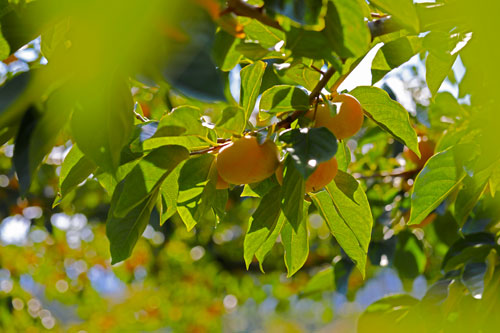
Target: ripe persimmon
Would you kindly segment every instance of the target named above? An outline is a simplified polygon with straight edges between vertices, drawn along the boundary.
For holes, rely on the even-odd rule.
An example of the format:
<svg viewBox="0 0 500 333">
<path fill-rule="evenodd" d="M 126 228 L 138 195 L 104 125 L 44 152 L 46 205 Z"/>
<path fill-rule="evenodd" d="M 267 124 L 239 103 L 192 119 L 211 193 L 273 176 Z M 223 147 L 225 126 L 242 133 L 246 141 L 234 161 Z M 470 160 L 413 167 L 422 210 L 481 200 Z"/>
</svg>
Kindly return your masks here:
<svg viewBox="0 0 500 333">
<path fill-rule="evenodd" d="M 335 157 L 327 161 L 320 163 L 316 169 L 307 179 L 305 185 L 305 191 L 306 193 L 318 191 L 330 183 L 335 177 L 337 173 L 338 169 L 338 164 Z M 283 170 L 284 166 L 282 162 L 279 166 L 276 171 L 276 177 L 280 185 L 282 185 L 283 179 Z"/>
<path fill-rule="evenodd" d="M 314 108 L 306 113 L 306 117 L 315 119 L 314 127 L 327 127 L 335 136 L 339 141 L 352 136 L 359 131 L 363 123 L 363 110 L 358 100 L 354 97 L 348 94 L 340 94 L 333 98 L 332 102 L 337 105 L 337 115 L 332 116 L 328 105 L 324 104 L 319 104 L 315 112 Z"/>
<path fill-rule="evenodd" d="M 410 150 L 405 146 L 403 151 L 403 155 L 405 159 L 412 162 L 420 169 L 424 166 L 428 159 L 433 156 L 435 148 L 435 143 L 431 140 L 424 136 L 423 136 L 418 144 L 421 157 L 420 159 L 414 152 Z"/>
<path fill-rule="evenodd" d="M 228 183 L 235 184 L 247 184 L 261 181 L 271 176 L 275 171 L 279 164 L 278 150 L 273 141 L 267 141 L 260 145 L 256 137 L 250 136 L 246 136 L 236 140 L 228 146 L 222 148 L 217 156 L 216 167 L 221 178 Z"/>
<path fill-rule="evenodd" d="M 221 178 L 219 174 L 217 176 L 216 189 L 218 190 L 225 189 L 229 188 L 229 184 L 223 179 Z"/>
</svg>

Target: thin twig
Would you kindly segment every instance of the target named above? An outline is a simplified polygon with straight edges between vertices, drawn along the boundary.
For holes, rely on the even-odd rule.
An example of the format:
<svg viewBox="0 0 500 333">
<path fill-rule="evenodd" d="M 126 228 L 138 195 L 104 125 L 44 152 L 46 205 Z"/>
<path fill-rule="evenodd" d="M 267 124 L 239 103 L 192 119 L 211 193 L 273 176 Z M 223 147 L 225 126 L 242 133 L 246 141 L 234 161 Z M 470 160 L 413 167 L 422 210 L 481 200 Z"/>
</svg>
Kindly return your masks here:
<svg viewBox="0 0 500 333">
<path fill-rule="evenodd" d="M 396 170 L 391 173 L 392 172 L 380 173 L 375 173 L 371 175 L 367 175 L 355 174 L 355 178 L 362 179 L 378 178 L 393 177 L 403 177 L 410 176 L 414 174 L 420 170 L 417 169 L 414 169 L 410 170 L 406 170 L 402 171 Z"/>
<path fill-rule="evenodd" d="M 198 155 L 207 153 L 211 153 L 216 151 L 224 147 L 229 145 L 231 143 L 230 141 L 226 141 L 225 143 L 215 146 L 214 146 L 204 149 L 190 152 L 190 155 Z"/>
<path fill-rule="evenodd" d="M 323 75 L 325 75 L 325 72 L 313 65 L 309 66 L 314 70 L 322 74 Z"/>
<path fill-rule="evenodd" d="M 309 97 L 310 104 L 312 104 L 315 99 L 319 96 L 322 90 L 326 85 L 336 71 L 334 67 L 333 66 L 329 68 L 328 69 L 323 76 L 316 86 L 313 89 Z"/>
<path fill-rule="evenodd" d="M 150 120 L 148 119 L 135 111 L 133 111 L 134 113 L 135 118 L 141 121 L 142 122 L 146 122 Z"/>
</svg>

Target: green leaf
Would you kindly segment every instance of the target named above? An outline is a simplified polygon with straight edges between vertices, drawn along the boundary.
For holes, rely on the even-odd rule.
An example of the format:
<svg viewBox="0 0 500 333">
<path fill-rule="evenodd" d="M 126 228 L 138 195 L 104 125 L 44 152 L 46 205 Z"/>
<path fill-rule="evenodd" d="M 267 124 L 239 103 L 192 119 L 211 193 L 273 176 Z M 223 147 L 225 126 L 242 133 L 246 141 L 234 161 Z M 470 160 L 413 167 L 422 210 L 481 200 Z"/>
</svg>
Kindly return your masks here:
<svg viewBox="0 0 500 333">
<path fill-rule="evenodd" d="M 265 111 L 273 113 L 288 112 L 300 110 L 309 110 L 309 98 L 305 91 L 295 86 L 283 85 L 277 85 L 265 91 L 262 95 L 259 108 L 261 112 Z"/>
<path fill-rule="evenodd" d="M 201 137 L 207 137 L 209 133 L 209 129 L 202 124 L 201 120 L 202 112 L 198 107 L 188 105 L 184 105 L 175 108 L 170 112 L 161 118 L 156 131 L 153 137 L 181 135 L 197 135 Z"/>
<path fill-rule="evenodd" d="M 387 73 L 405 63 L 422 50 L 422 39 L 415 36 L 405 36 L 384 44 L 384 46 L 379 49 L 372 63 L 371 71 L 372 75 L 372 82 L 377 82 L 384 77 Z"/>
<path fill-rule="evenodd" d="M 6 41 L 1 33 L 1 29 L 0 31 L 0 61 L 5 59 L 9 56 L 11 52 L 10 47 L 7 41 Z"/>
<path fill-rule="evenodd" d="M 282 213 L 276 222 L 276 223 L 272 225 L 270 234 L 269 235 L 256 252 L 255 256 L 259 262 L 260 268 L 262 272 L 264 272 L 263 267 L 263 263 L 268 254 L 274 246 L 277 241 L 279 235 L 286 221 L 286 217 Z"/>
<path fill-rule="evenodd" d="M 358 332 L 361 333 L 384 332 L 402 332 L 410 331 L 416 326 L 410 327 L 405 324 L 405 320 L 408 316 L 408 314 L 414 307 L 418 305 L 419 301 L 411 296 L 407 295 L 393 295 L 381 299 L 371 304 L 360 316 L 358 322 Z M 392 330 L 387 330 L 389 325 Z M 416 327 L 420 330 L 420 327 Z"/>
<path fill-rule="evenodd" d="M 18 112 L 21 110 L 24 111 L 24 104 L 27 109 L 29 101 L 24 95 L 24 98 L 20 98 L 27 90 L 32 74 L 31 72 L 23 72 L 6 81 L 0 88 L 0 128 L 11 125 L 13 120 L 22 116 L 22 113 Z M 23 103 L 23 107 L 19 105 Z"/>
<path fill-rule="evenodd" d="M 277 183 L 278 182 L 272 178 L 274 177 L 270 177 L 260 182 L 249 184 L 245 184 L 245 185 L 241 194 L 240 197 L 262 197 L 268 193 Z"/>
<path fill-rule="evenodd" d="M 208 102 L 222 101 L 226 100 L 224 93 L 224 84 L 220 73 L 211 57 L 211 43 L 195 43 L 198 38 L 194 38 L 190 45 L 185 46 L 169 54 L 168 63 L 163 71 L 163 75 L 167 82 L 175 89 L 179 91 L 186 96 Z"/>
<path fill-rule="evenodd" d="M 155 136 L 147 140 L 143 144 L 143 150 L 149 150 L 169 145 L 173 145 L 182 146 L 190 150 L 199 150 L 210 147 L 212 143 L 209 139 L 197 136 L 192 135 L 188 136 Z"/>
<path fill-rule="evenodd" d="M 326 190 L 316 193 L 310 195 L 313 202 L 326 222 L 336 240 L 349 257 L 355 262 L 357 267 L 364 277 L 367 253 L 371 235 L 373 220 L 369 204 L 365 194 L 359 183 L 350 175 L 339 170 L 334 181 L 325 187 Z"/>
<path fill-rule="evenodd" d="M 79 99 L 71 119 L 71 128 L 74 139 L 81 151 L 100 167 L 107 170 L 114 171 L 119 166 L 121 149 L 129 142 L 129 138 L 133 130 L 134 119 L 133 112 L 133 103 L 131 93 L 125 80 L 116 79 L 103 79 L 99 81 L 95 80 L 84 84 L 79 88 Z"/>
<path fill-rule="evenodd" d="M 241 20 L 244 27 L 245 34 L 252 40 L 258 41 L 260 45 L 265 48 L 271 48 L 281 41 L 285 40 L 285 33 L 282 31 L 272 27 L 264 24 L 257 20 L 245 18 Z"/>
<path fill-rule="evenodd" d="M 266 67 L 266 63 L 259 61 L 255 63 L 247 66 L 243 68 L 240 72 L 241 80 L 240 103 L 244 111 L 245 115 L 245 120 L 248 121 L 255 106 L 256 101 L 258 96 L 263 77 Z"/>
<path fill-rule="evenodd" d="M 129 145 L 131 152 L 143 152 L 144 148 L 143 146 L 144 142 L 152 137 L 155 133 L 158 127 L 158 121 L 150 121 L 142 123 L 136 124 L 132 137 L 131 143 Z"/>
<path fill-rule="evenodd" d="M 455 97 L 451 93 L 446 91 L 447 92 L 440 92 L 434 96 L 434 101 L 430 105 L 428 110 L 428 114 L 429 120 L 431 127 L 438 129 L 448 129 L 447 133 L 459 134 L 457 135 L 461 137 L 467 129 L 452 129 L 447 121 L 443 121 L 443 117 L 449 119 L 458 120 L 463 118 L 466 113 L 464 108 L 460 105 Z M 441 138 L 438 143 L 438 146 L 442 146 L 440 142 L 444 140 Z"/>
<path fill-rule="evenodd" d="M 295 83 L 302 86 L 311 92 L 321 78 L 321 74 L 300 60 L 294 60 L 290 65 L 290 67 L 286 69 L 284 73 L 285 77 L 291 80 Z M 321 64 L 318 68 L 322 68 Z M 320 65 L 322 62 L 320 60 Z"/>
<path fill-rule="evenodd" d="M 30 174 L 33 175 L 44 158 L 52 149 L 56 145 L 59 134 L 63 129 L 69 119 L 71 113 L 66 111 L 61 112 L 66 105 L 67 101 L 64 90 L 60 90 L 51 94 L 45 104 L 45 110 L 37 122 L 30 139 L 29 146 L 29 160 Z"/>
<path fill-rule="evenodd" d="M 169 145 L 179 145 L 191 150 L 196 150 L 209 147 L 213 142 L 215 135 L 213 131 L 202 124 L 201 119 L 202 113 L 200 109 L 196 107 L 186 105 L 175 108 L 169 113 L 162 117 L 158 125 L 158 127 L 154 135 L 146 139 L 142 144 L 142 149 L 147 150 Z"/>
<path fill-rule="evenodd" d="M 215 214 L 218 218 L 219 222 L 223 220 L 226 214 L 226 207 L 228 200 L 229 194 L 227 189 L 222 189 L 220 190 L 216 190 L 215 198 L 214 199 L 212 204 L 212 208 Z"/>
<path fill-rule="evenodd" d="M 271 234 L 274 228 L 273 227 L 277 222 L 281 214 L 280 201 L 281 190 L 280 186 L 275 186 L 264 196 L 256 210 L 252 215 L 244 241 L 244 257 L 247 269 L 248 269 L 253 259 L 255 253 Z"/>
<path fill-rule="evenodd" d="M 35 107 L 30 107 L 23 117 L 16 141 L 15 158 L 15 164 L 18 174 L 22 191 L 26 192 L 29 189 L 33 176 L 44 158 L 51 150 L 56 143 L 60 132 L 66 124 L 71 114 L 64 109 L 67 105 L 66 90 L 58 90 L 50 95 L 45 104 L 43 112 L 39 112 Z"/>
<path fill-rule="evenodd" d="M 228 138 L 233 134 L 241 135 L 245 129 L 247 120 L 243 109 L 239 107 L 229 106 L 223 110 L 221 118 L 217 123 L 217 132 L 223 132 L 218 136 Z"/>
<path fill-rule="evenodd" d="M 450 149 L 437 153 L 428 160 L 423 170 L 416 177 L 411 197 L 411 214 L 408 224 L 418 224 L 430 214 L 451 192 L 462 181 L 464 174 L 456 164 L 455 159 L 455 152 L 454 147 Z"/>
<path fill-rule="evenodd" d="M 7 126 L 1 129 L 0 130 L 0 146 L 5 144 L 6 143 L 17 133 L 18 129 L 19 128 L 15 125 L 12 125 L 8 127 Z"/>
<path fill-rule="evenodd" d="M 119 217 L 123 217 L 132 209 L 148 197 L 154 191 L 159 187 L 162 182 L 177 166 L 181 162 L 189 158 L 189 153 L 184 147 L 178 146 L 165 146 L 152 151 L 139 162 L 126 177 L 123 182 L 123 191 L 127 194 L 117 198 L 118 202 L 115 205 L 113 215 Z"/>
<path fill-rule="evenodd" d="M 461 268 L 467 263 L 476 262 L 484 262 L 492 250 L 496 246 L 494 234 L 481 232 L 466 235 L 462 238 L 459 238 L 456 242 L 451 245 L 442 262 L 442 269 L 447 272 Z"/>
<path fill-rule="evenodd" d="M 221 70 L 226 72 L 232 70 L 239 62 L 242 57 L 242 54 L 236 50 L 236 46 L 239 44 L 240 40 L 234 37 L 228 33 L 223 30 L 220 30 L 216 33 L 213 50 L 215 63 Z"/>
<path fill-rule="evenodd" d="M 88 178 L 90 174 L 94 172 L 97 167 L 92 161 L 81 152 L 75 144 L 65 158 L 62 164 L 59 179 L 59 193 L 53 205 L 57 205 L 60 201 L 60 199 L 65 197 L 70 192 L 86 179 Z"/>
<path fill-rule="evenodd" d="M 462 278 L 464 284 L 469 290 L 472 296 L 476 299 L 481 299 L 483 295 L 485 284 L 485 277 L 487 270 L 487 264 L 483 262 L 478 262 L 476 263 L 470 263 L 465 265 Z"/>
<path fill-rule="evenodd" d="M 334 268 L 331 266 L 322 270 L 315 274 L 301 290 L 300 292 L 300 296 L 303 297 L 309 296 L 328 291 L 334 291 L 336 286 Z"/>
<path fill-rule="evenodd" d="M 396 252 L 394 256 L 394 266 L 397 270 L 400 277 L 406 279 L 412 280 L 424 272 L 427 260 L 422 244 L 415 235 L 408 231 L 403 231 L 398 234 L 398 242 L 396 246 Z"/>
<path fill-rule="evenodd" d="M 429 53 L 426 60 L 426 81 L 432 96 L 435 96 L 444 80 L 448 75 L 458 55 L 450 55 L 445 58 L 436 56 L 431 53 Z"/>
<path fill-rule="evenodd" d="M 140 162 L 141 158 L 138 158 L 133 160 L 125 162 L 121 165 L 118 168 L 115 173 L 107 172 L 99 168 L 97 170 L 95 175 L 101 185 L 111 197 L 115 190 L 115 189 L 120 182 L 131 172 L 136 165 Z"/>
<path fill-rule="evenodd" d="M 34 130 L 39 119 L 38 111 L 34 107 L 30 107 L 25 113 L 22 119 L 21 124 L 14 143 L 13 165 L 14 165 L 19 182 L 20 191 L 24 196 L 31 186 L 35 161 L 30 161 L 30 144 Z"/>
<path fill-rule="evenodd" d="M 185 162 L 180 172 L 179 181 L 179 192 L 177 202 L 177 211 L 189 232 L 207 212 L 212 205 L 216 191 L 215 184 L 209 181 L 212 175 L 216 172 L 215 167 L 215 157 L 209 154 L 205 154 L 197 157 L 191 158 Z"/>
<path fill-rule="evenodd" d="M 323 18 L 325 14 L 324 6 L 325 0 L 309 0 L 307 1 L 266 1 L 265 4 L 266 7 L 287 17 L 300 24 L 308 29 L 319 30 L 323 29 L 324 25 L 324 20 Z"/>
<path fill-rule="evenodd" d="M 310 128 L 292 129 L 285 131 L 279 136 L 279 140 L 288 144 L 285 149 L 290 155 L 295 166 L 305 180 L 316 170 L 314 169 L 321 163 L 329 160 L 337 153 L 337 140 L 330 130 L 324 127 L 318 128 Z"/>
<path fill-rule="evenodd" d="M 284 214 L 291 225 L 297 230 L 303 218 L 304 213 L 302 204 L 304 200 L 305 188 L 305 183 L 304 179 L 294 164 L 291 157 L 287 157 L 285 161 L 284 169 L 283 184 L 281 194 L 281 206 Z"/>
<path fill-rule="evenodd" d="M 351 161 L 351 153 L 346 141 L 344 140 L 341 142 L 339 142 L 337 151 L 335 156 L 338 164 L 338 170 L 340 170 L 346 172 Z"/>
<path fill-rule="evenodd" d="M 361 8 L 358 2 L 350 0 L 334 0 L 328 2 L 328 8 L 327 12 L 324 32 L 337 54 L 344 58 L 361 56 L 367 52 L 371 41 L 370 32 L 367 25 L 364 20 L 364 16 Z"/>
<path fill-rule="evenodd" d="M 334 52 L 331 43 L 323 32 L 315 31 L 310 31 L 292 26 L 289 31 L 286 32 L 287 47 L 292 53 L 293 58 L 298 58 L 303 57 L 318 60 L 325 60 L 335 66 L 339 71 L 342 68 L 340 60 Z"/>
<path fill-rule="evenodd" d="M 42 32 L 41 37 L 41 52 L 45 58 L 51 61 L 54 54 L 58 52 L 58 51 L 65 41 L 69 39 L 68 34 L 71 26 L 69 22 L 71 18 L 67 17 L 63 19 L 52 25 Z"/>
<path fill-rule="evenodd" d="M 470 33 L 466 34 L 453 32 L 450 36 L 450 32 L 438 31 L 432 31 L 424 37 L 424 46 L 429 52 L 426 61 L 426 82 L 433 97 L 435 96 L 445 78 L 450 74 L 453 65 L 458 55 L 458 51 L 465 46 L 470 39 Z"/>
<path fill-rule="evenodd" d="M 412 0 L 371 0 L 370 3 L 385 12 L 393 16 L 396 21 L 403 26 L 408 28 L 414 32 L 420 32 L 420 25 L 416 10 Z"/>
<path fill-rule="evenodd" d="M 463 227 L 469 215 L 480 198 L 488 183 L 493 167 L 489 167 L 482 170 L 475 172 L 472 177 L 467 175 L 464 177 L 462 182 L 463 186 L 458 193 L 455 204 L 454 216 L 459 226 Z"/>
<path fill-rule="evenodd" d="M 296 227 L 290 223 L 285 223 L 281 232 L 281 240 L 285 251 L 284 256 L 288 274 L 287 277 L 290 277 L 298 271 L 304 264 L 307 259 L 309 252 L 309 246 L 307 224 L 307 213 L 310 203 L 303 201 L 303 211 L 305 212 L 297 227 Z"/>
<path fill-rule="evenodd" d="M 256 61 L 266 59 L 281 59 L 285 56 L 280 52 L 273 51 L 269 49 L 263 48 L 260 44 L 252 42 L 240 42 L 235 48 L 237 52 L 241 53 L 245 57 L 253 61 Z"/>
<path fill-rule="evenodd" d="M 391 99 L 387 92 L 379 88 L 373 87 L 364 86 L 355 88 L 351 93 L 361 104 L 367 116 L 377 123 L 382 128 L 389 133 L 396 139 L 404 144 L 416 154 L 420 157 L 418 146 L 417 134 L 410 123 L 408 113 L 401 104 Z"/>
<path fill-rule="evenodd" d="M 491 175 L 489 179 L 489 183 L 490 193 L 493 198 L 499 188 L 500 182 L 500 161 L 498 162 L 497 162 L 492 166 L 492 170 Z"/>
<path fill-rule="evenodd" d="M 120 183 L 117 187 L 113 197 L 111 206 L 106 224 L 106 234 L 110 242 L 110 250 L 113 264 L 117 263 L 126 259 L 130 256 L 135 245 L 140 237 L 143 233 L 149 221 L 151 212 L 156 203 L 158 195 L 158 189 L 156 190 L 138 205 L 137 205 L 123 217 L 117 217 L 112 214 L 115 210 L 113 203 L 117 202 L 119 197 L 123 196 L 123 183 Z"/>
<path fill-rule="evenodd" d="M 162 204 L 163 208 L 160 221 L 160 226 L 164 223 L 177 212 L 177 201 L 179 190 L 179 186 L 178 182 L 181 170 L 184 164 L 182 161 L 165 179 L 161 185 L 160 191 L 162 198 Z"/>
</svg>

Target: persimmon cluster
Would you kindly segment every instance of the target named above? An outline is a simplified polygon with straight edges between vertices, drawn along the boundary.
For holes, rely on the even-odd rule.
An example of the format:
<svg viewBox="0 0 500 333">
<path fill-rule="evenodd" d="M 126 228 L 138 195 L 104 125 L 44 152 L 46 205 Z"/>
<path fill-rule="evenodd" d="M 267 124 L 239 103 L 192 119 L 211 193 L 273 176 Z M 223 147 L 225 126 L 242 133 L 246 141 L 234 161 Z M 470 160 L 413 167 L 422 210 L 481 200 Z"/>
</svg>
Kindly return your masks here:
<svg viewBox="0 0 500 333">
<path fill-rule="evenodd" d="M 260 145 L 255 136 L 246 135 L 225 146 L 219 151 L 216 162 L 218 177 L 216 188 L 221 189 L 228 188 L 230 184 L 240 185 L 260 182 L 275 174 L 278 181 L 282 185 L 284 164 L 280 161 L 278 148 L 273 141 L 267 140 Z M 312 127 L 325 127 L 331 131 L 338 140 L 343 140 L 352 136 L 359 131 L 363 123 L 363 111 L 358 99 L 348 94 L 341 94 L 334 97 L 332 102 L 336 107 L 337 113 L 333 115 L 330 107 L 326 104 L 320 104 L 305 113 L 304 117 L 309 118 L 312 122 Z M 318 191 L 330 183 L 336 176 L 338 170 L 337 159 L 333 157 L 329 160 L 318 164 L 315 170 L 306 180 L 305 189 L 307 193 Z"/>
</svg>

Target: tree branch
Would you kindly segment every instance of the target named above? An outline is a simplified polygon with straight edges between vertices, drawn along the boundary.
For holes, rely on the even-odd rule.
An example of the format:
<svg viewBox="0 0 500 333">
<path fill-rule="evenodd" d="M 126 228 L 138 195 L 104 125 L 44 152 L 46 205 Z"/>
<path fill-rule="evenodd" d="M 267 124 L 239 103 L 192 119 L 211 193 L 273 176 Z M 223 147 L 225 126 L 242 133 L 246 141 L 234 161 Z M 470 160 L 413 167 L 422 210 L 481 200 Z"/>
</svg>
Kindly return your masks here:
<svg viewBox="0 0 500 333">
<path fill-rule="evenodd" d="M 264 24 L 280 30 L 283 30 L 279 23 L 273 19 L 263 13 L 262 8 L 250 5 L 242 0 L 228 0 L 228 8 L 223 11 L 222 13 L 232 12 L 239 16 L 241 16 L 253 18 Z"/>
</svg>

